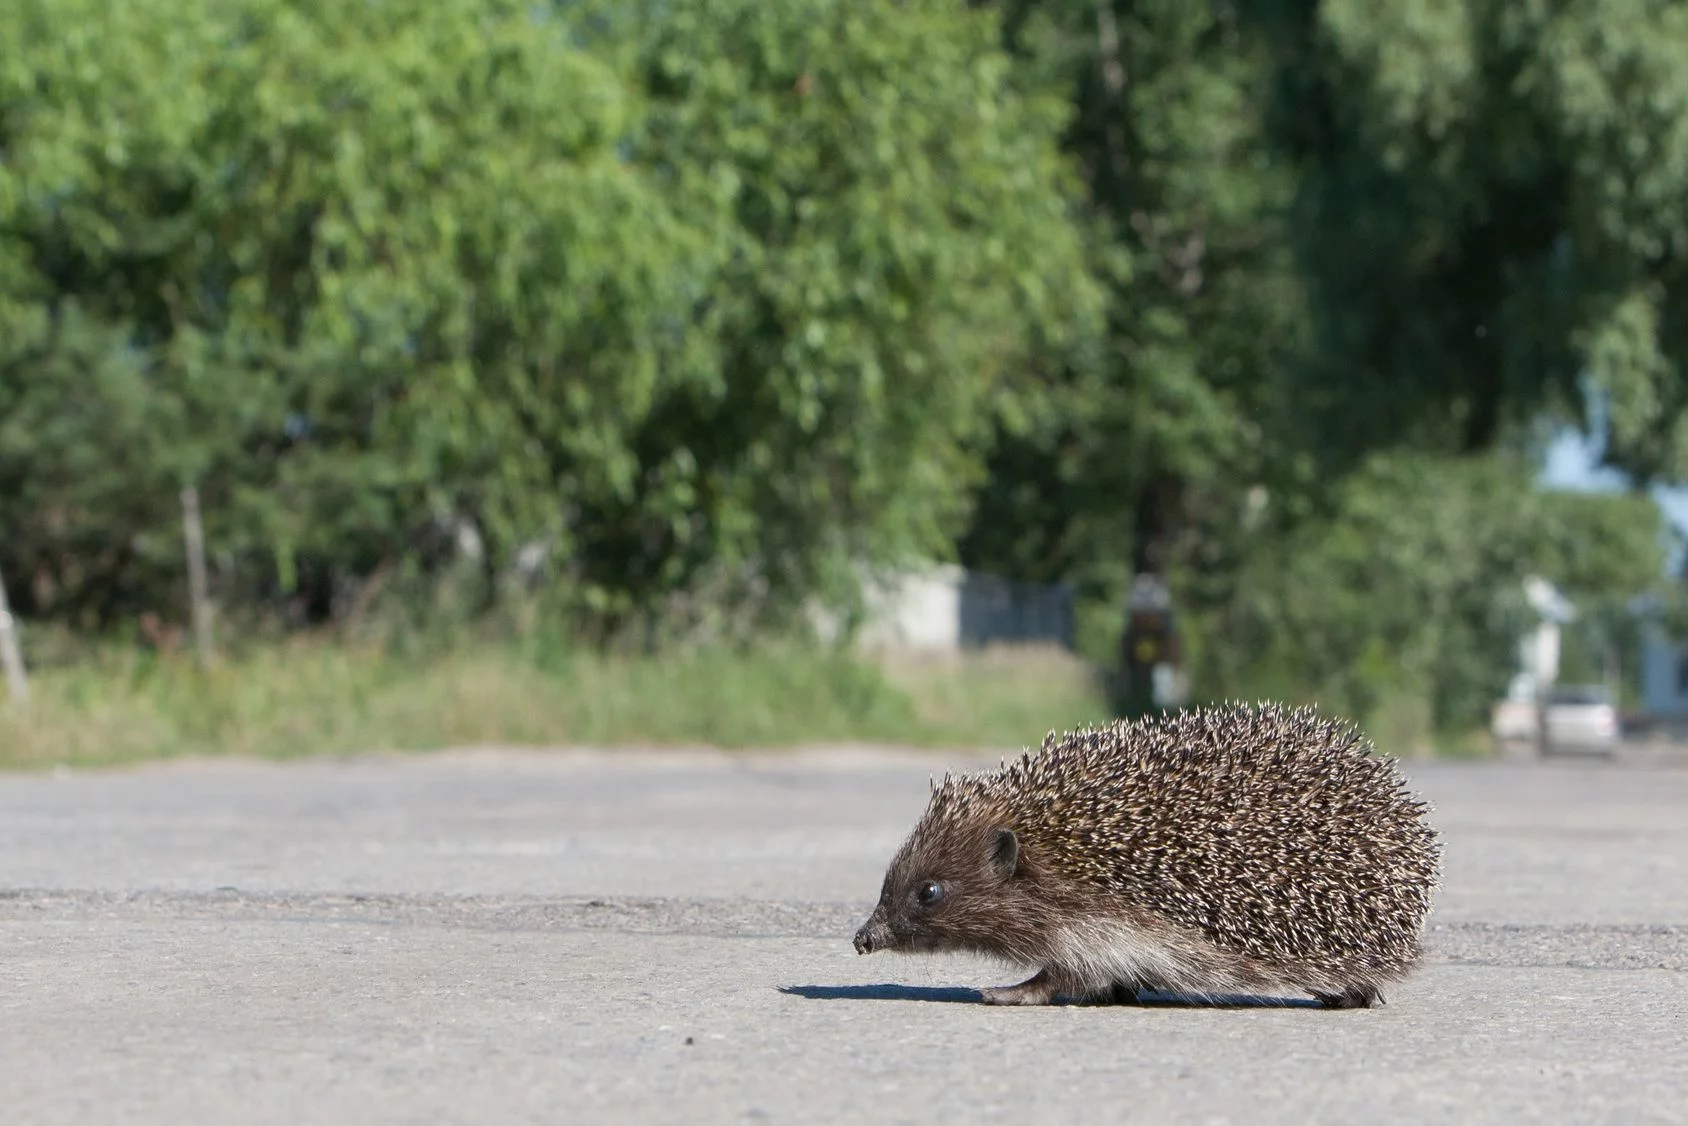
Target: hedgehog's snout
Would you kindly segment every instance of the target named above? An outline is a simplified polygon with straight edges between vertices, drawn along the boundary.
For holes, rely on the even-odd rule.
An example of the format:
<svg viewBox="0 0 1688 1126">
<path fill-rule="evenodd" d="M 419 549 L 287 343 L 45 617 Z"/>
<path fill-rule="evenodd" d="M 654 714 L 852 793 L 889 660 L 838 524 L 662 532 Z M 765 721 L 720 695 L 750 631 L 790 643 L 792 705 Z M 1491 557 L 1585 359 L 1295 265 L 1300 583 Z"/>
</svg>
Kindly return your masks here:
<svg viewBox="0 0 1688 1126">
<path fill-rule="evenodd" d="M 858 954 L 868 954 L 887 947 L 890 943 L 883 918 L 878 911 L 854 934 L 854 946 Z"/>
</svg>

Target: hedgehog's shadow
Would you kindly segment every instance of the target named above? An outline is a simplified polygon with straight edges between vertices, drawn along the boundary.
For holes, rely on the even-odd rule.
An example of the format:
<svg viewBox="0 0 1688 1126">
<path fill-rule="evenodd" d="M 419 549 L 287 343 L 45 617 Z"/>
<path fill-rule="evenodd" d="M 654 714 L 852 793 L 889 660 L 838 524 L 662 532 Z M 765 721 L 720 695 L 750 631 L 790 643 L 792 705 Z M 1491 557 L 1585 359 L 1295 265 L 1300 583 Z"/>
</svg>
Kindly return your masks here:
<svg viewBox="0 0 1688 1126">
<path fill-rule="evenodd" d="M 928 987 L 886 983 L 862 985 L 797 985 L 780 987 L 780 992 L 813 1000 L 890 1000 L 980 1004 L 981 996 L 979 990 L 965 987 Z"/>
<path fill-rule="evenodd" d="M 914 986 L 884 983 L 864 985 L 796 985 L 779 987 L 780 992 L 810 1000 L 915 1001 L 946 1003 L 983 1004 L 980 991 L 974 988 Z M 1213 995 L 1193 996 L 1144 992 L 1135 1002 L 1117 1003 L 1101 1003 L 1060 1000 L 1058 1005 L 1078 1007 L 1229 1009 L 1284 1008 L 1323 1008 L 1316 999 L 1244 995 Z"/>
</svg>

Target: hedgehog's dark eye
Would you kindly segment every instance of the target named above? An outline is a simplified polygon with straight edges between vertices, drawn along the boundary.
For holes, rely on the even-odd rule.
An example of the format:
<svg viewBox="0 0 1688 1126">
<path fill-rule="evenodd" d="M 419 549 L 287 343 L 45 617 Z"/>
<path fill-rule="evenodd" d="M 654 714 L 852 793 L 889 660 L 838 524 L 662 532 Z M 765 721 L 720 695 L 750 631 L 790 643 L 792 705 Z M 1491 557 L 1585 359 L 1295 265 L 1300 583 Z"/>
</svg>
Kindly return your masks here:
<svg viewBox="0 0 1688 1126">
<path fill-rule="evenodd" d="M 920 886 L 917 893 L 918 902 L 923 906 L 932 907 L 941 900 L 943 892 L 942 886 L 934 881 L 927 881 Z"/>
</svg>

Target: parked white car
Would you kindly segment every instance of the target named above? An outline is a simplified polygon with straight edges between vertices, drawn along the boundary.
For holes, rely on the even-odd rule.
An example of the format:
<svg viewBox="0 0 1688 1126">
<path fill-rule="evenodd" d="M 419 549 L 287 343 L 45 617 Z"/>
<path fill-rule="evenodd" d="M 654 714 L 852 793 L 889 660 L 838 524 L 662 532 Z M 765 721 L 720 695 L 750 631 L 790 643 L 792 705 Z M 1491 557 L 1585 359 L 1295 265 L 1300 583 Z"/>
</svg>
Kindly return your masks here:
<svg viewBox="0 0 1688 1126">
<path fill-rule="evenodd" d="M 1558 751 L 1615 753 L 1621 741 L 1621 728 L 1617 708 L 1608 689 L 1601 685 L 1562 685 L 1552 689 L 1544 703 L 1543 714 L 1544 735 L 1543 750 L 1548 753 Z"/>
</svg>

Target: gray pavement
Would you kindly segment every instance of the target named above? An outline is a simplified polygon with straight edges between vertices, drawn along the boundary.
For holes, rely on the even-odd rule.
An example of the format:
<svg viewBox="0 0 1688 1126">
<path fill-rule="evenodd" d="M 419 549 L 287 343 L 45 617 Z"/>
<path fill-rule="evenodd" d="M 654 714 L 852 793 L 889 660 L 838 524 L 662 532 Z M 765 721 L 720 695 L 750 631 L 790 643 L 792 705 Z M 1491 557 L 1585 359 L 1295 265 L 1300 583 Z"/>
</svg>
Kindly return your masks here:
<svg viewBox="0 0 1688 1126">
<path fill-rule="evenodd" d="M 979 763 L 978 757 L 842 749 L 795 754 L 474 752 L 283 763 L 183 762 L 132 770 L 0 778 L 0 1120 L 7 1123 L 766 1122 L 1688 1122 L 1688 768 L 1592 763 L 1411 766 L 1449 848 L 1423 971 L 1372 1011 L 1332 1012 L 1301 1006 L 996 1009 L 977 1004 L 970 987 L 1009 980 L 1003 968 L 967 960 L 855 956 L 849 938 L 874 898 L 885 861 L 924 803 L 929 772 Z"/>
</svg>

